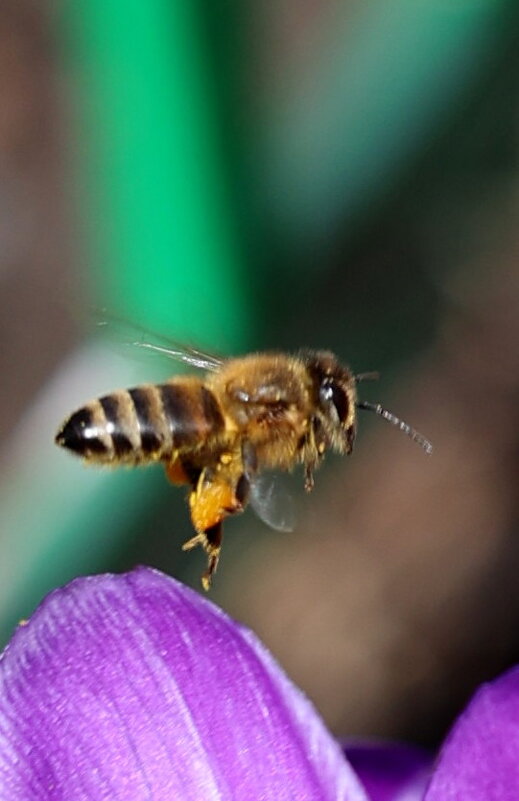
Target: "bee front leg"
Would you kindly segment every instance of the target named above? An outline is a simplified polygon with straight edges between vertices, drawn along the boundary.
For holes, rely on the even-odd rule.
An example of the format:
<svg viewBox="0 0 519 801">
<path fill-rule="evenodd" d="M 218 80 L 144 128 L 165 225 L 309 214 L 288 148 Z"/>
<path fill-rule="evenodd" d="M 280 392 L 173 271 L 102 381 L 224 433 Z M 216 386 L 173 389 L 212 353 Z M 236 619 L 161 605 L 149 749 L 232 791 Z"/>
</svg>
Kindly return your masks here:
<svg viewBox="0 0 519 801">
<path fill-rule="evenodd" d="M 310 492 L 313 490 L 315 482 L 313 473 L 314 465 L 312 464 L 306 464 L 304 471 L 304 488 L 306 492 Z"/>
<path fill-rule="evenodd" d="M 321 423 L 318 418 L 314 418 L 302 444 L 302 460 L 304 464 L 304 487 L 306 492 L 311 492 L 314 487 L 314 471 L 319 465 L 323 459 L 326 448 L 326 437 Z"/>
</svg>

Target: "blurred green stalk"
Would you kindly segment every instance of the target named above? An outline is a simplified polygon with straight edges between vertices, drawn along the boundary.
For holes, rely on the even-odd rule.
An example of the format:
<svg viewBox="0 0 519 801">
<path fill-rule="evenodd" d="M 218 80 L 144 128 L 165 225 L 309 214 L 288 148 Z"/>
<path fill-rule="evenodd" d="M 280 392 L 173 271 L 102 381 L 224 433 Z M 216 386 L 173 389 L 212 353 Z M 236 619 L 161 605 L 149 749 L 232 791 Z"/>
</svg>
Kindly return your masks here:
<svg viewBox="0 0 519 801">
<path fill-rule="evenodd" d="M 211 348 L 237 352 L 247 346 L 251 332 L 250 307 L 245 296 L 244 277 L 220 153 L 214 96 L 195 4 L 171 0 L 71 0 L 62 4 L 59 30 L 73 108 L 77 120 L 73 161 L 87 270 L 79 310 L 81 314 L 96 306 L 176 338 L 189 338 Z M 27 615 L 46 592 L 78 573 L 101 569 L 122 540 L 128 521 L 147 520 L 147 508 L 155 503 L 160 484 L 152 475 L 90 476 L 51 443 L 58 420 L 58 410 L 52 427 L 42 410 L 40 433 L 32 439 L 30 459 L 25 460 L 11 486 L 4 487 L 5 501 L 2 505 L 2 635 L 6 635 L 16 619 Z"/>
<path fill-rule="evenodd" d="M 212 83 L 208 73 L 196 4 L 178 0 L 110 0 L 82 0 L 66 4 L 65 44 L 67 60 L 71 68 L 79 122 L 79 180 L 86 224 L 90 290 L 94 302 L 176 338 L 188 335 L 213 348 L 235 348 L 245 344 L 251 327 L 240 261 L 218 143 L 218 128 Z"/>
</svg>

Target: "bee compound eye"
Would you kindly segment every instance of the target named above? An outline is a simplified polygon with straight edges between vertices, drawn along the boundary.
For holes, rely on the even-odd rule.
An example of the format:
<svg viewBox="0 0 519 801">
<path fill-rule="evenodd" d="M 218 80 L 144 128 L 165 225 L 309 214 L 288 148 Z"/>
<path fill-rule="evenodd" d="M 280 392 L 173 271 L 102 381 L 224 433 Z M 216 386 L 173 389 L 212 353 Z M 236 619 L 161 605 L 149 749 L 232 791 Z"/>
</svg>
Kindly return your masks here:
<svg viewBox="0 0 519 801">
<path fill-rule="evenodd" d="M 339 422 L 344 423 L 348 417 L 349 405 L 348 398 L 345 390 L 332 379 L 326 379 L 323 383 L 320 389 L 320 394 L 321 402 L 328 406 L 331 404 L 335 409 Z"/>
</svg>

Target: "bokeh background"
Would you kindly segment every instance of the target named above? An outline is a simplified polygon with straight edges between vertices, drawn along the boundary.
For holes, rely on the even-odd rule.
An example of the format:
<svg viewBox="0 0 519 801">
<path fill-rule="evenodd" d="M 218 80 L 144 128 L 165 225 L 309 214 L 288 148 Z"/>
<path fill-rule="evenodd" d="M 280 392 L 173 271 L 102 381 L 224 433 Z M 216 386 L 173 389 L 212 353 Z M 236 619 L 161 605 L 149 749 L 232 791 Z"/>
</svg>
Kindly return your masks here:
<svg viewBox="0 0 519 801">
<path fill-rule="evenodd" d="M 49 590 L 80 574 L 151 564 L 197 587 L 204 555 L 179 550 L 190 531 L 183 493 L 168 486 L 160 469 L 108 472 L 89 470 L 53 445 L 54 432 L 64 416 L 89 398 L 122 386 L 161 379 L 178 366 L 130 352 L 101 337 L 94 321 L 102 308 L 134 324 L 229 355 L 264 348 L 327 347 L 358 371 L 379 369 L 383 380 L 362 386 L 363 398 L 382 402 L 431 438 L 436 449 L 431 457 L 373 415 L 363 415 L 354 457 L 327 460 L 310 498 L 295 490 L 300 522 L 292 534 L 271 533 L 249 513 L 230 522 L 212 598 L 256 630 L 339 735 L 396 737 L 434 746 L 476 685 L 519 659 L 518 519 L 519 415 L 519 183 L 518 140 L 519 10 L 505 0 L 263 0 L 259 2 L 100 0 L 3 0 L 0 33 L 0 429 L 0 628 L 3 642 Z"/>
</svg>

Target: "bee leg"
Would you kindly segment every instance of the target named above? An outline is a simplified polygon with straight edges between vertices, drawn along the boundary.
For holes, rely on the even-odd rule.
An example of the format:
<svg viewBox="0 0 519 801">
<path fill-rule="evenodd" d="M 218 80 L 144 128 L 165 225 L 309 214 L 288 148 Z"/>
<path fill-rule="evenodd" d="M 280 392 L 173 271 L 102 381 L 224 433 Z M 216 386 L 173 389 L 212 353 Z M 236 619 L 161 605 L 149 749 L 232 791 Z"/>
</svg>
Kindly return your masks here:
<svg viewBox="0 0 519 801">
<path fill-rule="evenodd" d="M 314 478 L 313 474 L 314 464 L 306 464 L 304 474 L 304 488 L 306 492 L 311 492 L 314 487 Z"/>
<path fill-rule="evenodd" d="M 248 482 L 245 477 L 239 477 L 237 481 L 233 475 L 226 475 L 224 471 L 216 472 L 204 469 L 201 474 L 196 485 L 190 493 L 189 501 L 192 523 L 197 533 L 183 545 L 183 550 L 188 550 L 200 544 L 208 555 L 208 566 L 202 577 L 202 584 L 206 592 L 210 587 L 212 577 L 218 565 L 222 540 L 222 521 L 229 515 L 242 512 L 246 501 Z"/>
<path fill-rule="evenodd" d="M 165 472 L 170 482 L 176 485 L 191 483 L 191 480 L 179 457 L 175 457 L 165 465 Z"/>
<path fill-rule="evenodd" d="M 192 549 L 199 545 L 205 548 L 206 538 L 205 533 L 197 533 L 197 534 L 184 543 L 183 542 L 182 549 L 183 551 L 187 551 Z"/>
<path fill-rule="evenodd" d="M 314 418 L 301 444 L 302 460 L 304 464 L 304 487 L 306 492 L 311 492 L 314 487 L 314 479 L 313 472 L 319 465 L 323 459 L 326 448 L 326 440 L 324 431 L 318 418 Z"/>
<path fill-rule="evenodd" d="M 347 428 L 346 432 L 346 436 L 347 446 L 346 452 L 349 456 L 353 451 L 354 443 L 356 435 L 356 430 L 354 425 L 352 425 Z"/>
<path fill-rule="evenodd" d="M 210 589 L 213 576 L 217 568 L 219 560 L 221 548 L 223 532 L 223 527 L 221 521 L 204 532 L 205 539 L 205 543 L 204 547 L 208 555 L 208 566 L 201 577 L 201 582 L 203 587 L 206 592 Z"/>
<path fill-rule="evenodd" d="M 190 550 L 196 546 L 201 545 L 208 556 L 208 566 L 201 577 L 201 582 L 205 591 L 209 591 L 212 581 L 212 577 L 216 571 L 218 565 L 220 554 L 223 535 L 223 529 L 222 522 L 220 521 L 203 532 L 199 532 L 193 537 L 182 545 L 182 551 Z"/>
<path fill-rule="evenodd" d="M 194 529 L 198 532 L 206 532 L 219 523 L 229 515 L 243 511 L 243 505 L 236 493 L 235 480 L 231 484 L 231 480 L 223 475 L 213 475 L 203 470 L 196 487 L 189 495 L 189 502 L 191 517 Z M 198 544 L 201 540 L 197 539 L 192 545 Z"/>
</svg>

